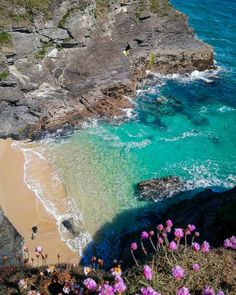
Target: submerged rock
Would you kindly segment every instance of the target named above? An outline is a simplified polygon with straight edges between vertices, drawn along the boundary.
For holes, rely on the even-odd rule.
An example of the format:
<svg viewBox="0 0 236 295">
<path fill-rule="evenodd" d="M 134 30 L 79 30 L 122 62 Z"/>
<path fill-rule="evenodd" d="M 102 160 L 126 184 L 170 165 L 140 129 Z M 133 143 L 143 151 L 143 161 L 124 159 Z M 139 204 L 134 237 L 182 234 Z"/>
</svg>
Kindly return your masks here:
<svg viewBox="0 0 236 295">
<path fill-rule="evenodd" d="M 180 178 L 178 177 L 171 176 L 167 176 L 167 177 L 158 178 L 145 181 L 139 183 L 138 186 L 138 190 L 140 194 L 141 197 L 145 199 L 159 201 L 164 199 L 168 197 L 179 193 L 183 191 L 184 189 L 184 184 Z"/>
</svg>

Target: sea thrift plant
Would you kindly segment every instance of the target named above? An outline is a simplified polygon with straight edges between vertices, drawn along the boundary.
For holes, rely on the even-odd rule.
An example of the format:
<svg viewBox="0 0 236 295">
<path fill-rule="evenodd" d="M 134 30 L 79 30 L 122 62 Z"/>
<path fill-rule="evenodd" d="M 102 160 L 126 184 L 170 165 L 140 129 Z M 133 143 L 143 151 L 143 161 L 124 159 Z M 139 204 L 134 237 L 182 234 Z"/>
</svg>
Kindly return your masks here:
<svg viewBox="0 0 236 295">
<path fill-rule="evenodd" d="M 177 246 L 176 242 L 173 241 L 169 243 L 168 248 L 173 251 L 177 250 L 178 246 Z"/>
<path fill-rule="evenodd" d="M 193 242 L 192 245 L 193 250 L 197 252 L 200 251 L 201 247 L 200 246 L 197 242 Z"/>
<path fill-rule="evenodd" d="M 145 231 L 144 230 L 141 234 L 141 239 L 144 240 L 149 238 L 149 234 Z"/>
<path fill-rule="evenodd" d="M 203 295 L 215 295 L 215 293 L 212 287 L 211 289 L 209 286 L 206 286 L 203 291 Z"/>
<path fill-rule="evenodd" d="M 145 265 L 143 269 L 143 272 L 145 279 L 150 280 L 152 280 L 152 275 L 153 277 L 152 270 L 148 265 Z"/>
<path fill-rule="evenodd" d="M 173 223 L 169 218 L 166 222 L 166 227 L 170 227 L 170 229 L 173 225 Z"/>
<path fill-rule="evenodd" d="M 194 263 L 192 267 L 195 272 L 201 271 L 200 270 L 200 265 L 196 263 L 195 264 Z"/>
<path fill-rule="evenodd" d="M 176 238 L 182 238 L 184 236 L 184 232 L 182 228 L 177 228 L 174 230 L 174 234 Z"/>
<path fill-rule="evenodd" d="M 125 292 L 127 288 L 124 282 L 124 281 L 121 276 L 116 276 L 115 280 L 114 289 L 113 287 L 114 292 L 116 292 L 120 294 Z"/>
<path fill-rule="evenodd" d="M 90 278 L 88 278 L 84 280 L 83 283 L 84 285 L 88 290 L 95 291 L 97 287 L 97 283 L 92 279 Z"/>
<path fill-rule="evenodd" d="M 136 242 L 132 242 L 134 243 L 131 243 L 131 250 L 136 251 L 138 248 L 138 246 Z"/>
<path fill-rule="evenodd" d="M 206 241 L 205 240 L 201 246 L 201 249 L 203 253 L 206 253 L 210 251 L 210 246 L 208 242 Z"/>
<path fill-rule="evenodd" d="M 176 295 L 190 295 L 189 289 L 185 287 L 184 287 L 177 289 Z"/>
<path fill-rule="evenodd" d="M 141 294 L 144 295 L 161 295 L 161 294 L 157 292 L 151 287 L 143 287 L 141 290 Z"/>
<path fill-rule="evenodd" d="M 173 269 L 172 267 L 172 275 L 174 279 L 178 281 L 178 280 L 182 279 L 185 275 L 185 272 L 183 268 L 177 265 L 177 267 L 176 265 Z"/>
</svg>

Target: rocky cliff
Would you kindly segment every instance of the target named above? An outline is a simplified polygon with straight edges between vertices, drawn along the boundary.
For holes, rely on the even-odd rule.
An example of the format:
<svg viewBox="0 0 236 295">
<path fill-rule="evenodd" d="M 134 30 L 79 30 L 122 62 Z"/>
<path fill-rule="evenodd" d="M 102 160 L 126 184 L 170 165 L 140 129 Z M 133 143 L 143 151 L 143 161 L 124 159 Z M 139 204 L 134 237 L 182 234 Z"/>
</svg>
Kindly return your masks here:
<svg viewBox="0 0 236 295">
<path fill-rule="evenodd" d="M 21 252 L 23 241 L 21 237 L 18 233 L 13 226 L 5 216 L 0 206 L 0 265 L 5 264 L 12 263 L 16 263 L 17 261 L 17 257 L 22 257 L 22 252 Z"/>
<path fill-rule="evenodd" d="M 1 25 L 0 40 L 0 137 L 11 136 L 18 139 L 37 136 L 42 130 L 50 130 L 67 125 L 78 126 L 85 118 L 97 116 L 116 117 L 125 115 L 123 109 L 132 107 L 132 101 L 126 97 L 133 95 L 136 88 L 137 82 L 144 77 L 147 69 L 165 74 L 177 72 L 184 73 L 196 70 L 204 70 L 213 68 L 213 49 L 208 45 L 196 39 L 193 30 L 188 26 L 187 17 L 180 12 L 173 9 L 168 0 L 131 0 L 115 1 L 101 0 L 45 0 L 41 1 L 29 0 L 13 0 L 11 5 L 5 0 L 0 3 Z M 130 51 L 122 53 L 128 45 Z"/>
</svg>

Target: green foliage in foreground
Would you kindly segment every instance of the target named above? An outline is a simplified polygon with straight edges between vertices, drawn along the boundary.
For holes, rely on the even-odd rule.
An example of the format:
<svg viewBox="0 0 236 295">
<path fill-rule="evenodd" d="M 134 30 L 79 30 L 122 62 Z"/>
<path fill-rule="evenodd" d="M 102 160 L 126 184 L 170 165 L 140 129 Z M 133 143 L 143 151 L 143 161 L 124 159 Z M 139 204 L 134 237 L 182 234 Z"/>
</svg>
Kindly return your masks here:
<svg viewBox="0 0 236 295">
<path fill-rule="evenodd" d="M 153 69 L 154 68 L 156 64 L 155 55 L 153 52 L 150 52 L 149 57 L 149 63 L 148 67 L 149 69 Z"/>
<path fill-rule="evenodd" d="M 208 253 L 199 252 L 195 252 L 189 247 L 181 246 L 177 251 L 173 252 L 163 249 L 154 254 L 149 253 L 142 265 L 127 269 L 123 272 L 122 276 L 127 288 L 124 294 L 140 294 L 140 290 L 149 286 L 163 295 L 172 295 L 176 294 L 176 290 L 181 287 L 187 286 L 191 295 L 202 295 L 202 291 L 205 286 L 209 286 L 217 292 L 223 290 L 225 295 L 235 295 L 236 285 L 236 267 L 235 263 L 236 257 L 236 252 L 232 250 L 228 250 L 223 248 L 210 250 Z M 57 282 L 62 288 L 66 286 L 72 291 L 74 284 L 84 289 L 83 294 L 98 294 L 97 291 L 85 290 L 84 281 L 87 277 L 93 279 L 97 284 L 98 289 L 105 282 L 109 282 L 110 285 L 114 284 L 114 277 L 111 273 L 98 268 L 98 264 L 94 269 L 94 263 L 89 267 L 85 268 L 75 265 L 62 264 L 52 265 L 47 265 L 46 260 L 39 258 L 36 265 L 43 265 L 35 267 L 19 262 L 19 266 L 12 266 L 5 261 L 5 266 L 1 267 L 0 272 L 0 294 L 27 294 L 32 288 L 45 295 L 50 294 L 48 290 L 52 286 Z M 184 277 L 178 280 L 173 279 L 172 270 L 175 265 L 181 266 L 185 271 Z M 150 280 L 144 277 L 143 268 L 143 264 L 149 265 L 152 271 L 152 279 Z M 196 262 L 200 268 L 197 272 L 192 268 Z M 119 265 L 112 270 L 120 271 Z M 69 293 L 73 295 L 78 293 Z"/>
</svg>

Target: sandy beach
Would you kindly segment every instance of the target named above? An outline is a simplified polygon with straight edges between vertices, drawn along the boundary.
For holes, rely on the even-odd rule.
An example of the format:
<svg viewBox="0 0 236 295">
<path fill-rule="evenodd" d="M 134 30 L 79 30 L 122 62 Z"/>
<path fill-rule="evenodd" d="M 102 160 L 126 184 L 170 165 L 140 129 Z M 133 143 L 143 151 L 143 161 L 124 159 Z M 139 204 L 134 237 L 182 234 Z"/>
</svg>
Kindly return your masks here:
<svg viewBox="0 0 236 295">
<path fill-rule="evenodd" d="M 5 214 L 23 238 L 24 236 L 25 246 L 29 247 L 30 256 L 35 258 L 35 248 L 38 246 L 43 246 L 44 252 L 48 254 L 48 263 L 57 263 L 58 259 L 56 254 L 60 254 L 60 262 L 66 262 L 75 263 L 79 262 L 79 257 L 76 253 L 69 249 L 61 239 L 55 220 L 45 209 L 42 204 L 31 190 L 29 190 L 24 181 L 24 155 L 22 151 L 11 148 L 12 140 L 0 140 L 0 203 Z M 37 165 L 35 162 L 36 169 L 38 173 L 42 173 L 44 178 L 50 181 L 49 165 L 44 167 L 40 167 L 41 164 L 37 164 L 40 169 L 37 169 Z M 35 239 L 31 240 L 31 229 L 35 224 L 38 228 L 38 232 Z"/>
</svg>

